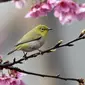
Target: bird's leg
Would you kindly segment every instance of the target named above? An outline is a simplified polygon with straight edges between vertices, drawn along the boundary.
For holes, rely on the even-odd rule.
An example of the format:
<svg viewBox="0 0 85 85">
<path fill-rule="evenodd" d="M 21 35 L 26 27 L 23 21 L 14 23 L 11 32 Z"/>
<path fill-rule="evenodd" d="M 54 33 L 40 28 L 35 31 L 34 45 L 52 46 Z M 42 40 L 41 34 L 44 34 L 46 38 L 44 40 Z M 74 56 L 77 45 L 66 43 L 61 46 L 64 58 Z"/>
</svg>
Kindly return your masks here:
<svg viewBox="0 0 85 85">
<path fill-rule="evenodd" d="M 25 61 L 26 60 L 27 52 L 24 52 L 23 50 L 24 55 L 23 57 Z"/>
<path fill-rule="evenodd" d="M 42 54 L 43 56 L 43 51 L 39 49 L 38 50 L 41 56 Z"/>
</svg>

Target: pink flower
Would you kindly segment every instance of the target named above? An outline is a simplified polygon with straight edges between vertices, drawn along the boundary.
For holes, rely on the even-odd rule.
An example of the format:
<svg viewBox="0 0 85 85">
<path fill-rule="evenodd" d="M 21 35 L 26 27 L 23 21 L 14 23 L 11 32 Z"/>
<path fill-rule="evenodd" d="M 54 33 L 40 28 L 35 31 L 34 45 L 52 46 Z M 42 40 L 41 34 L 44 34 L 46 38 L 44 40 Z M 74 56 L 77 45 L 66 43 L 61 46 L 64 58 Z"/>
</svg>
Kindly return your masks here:
<svg viewBox="0 0 85 85">
<path fill-rule="evenodd" d="M 79 8 L 76 12 L 76 16 L 77 20 L 81 20 L 85 19 L 85 3 L 81 4 L 79 4 Z"/>
<path fill-rule="evenodd" d="M 25 85 L 25 83 L 20 79 L 13 78 L 9 76 L 3 75 L 5 76 L 0 76 L 0 85 Z"/>
<path fill-rule="evenodd" d="M 25 84 L 21 79 L 21 78 L 20 74 L 21 76 L 20 72 L 15 71 L 13 70 L 9 70 L 9 75 L 2 74 L 2 76 L 0 76 L 0 85 L 25 85 Z M 18 77 L 18 75 L 19 75 L 19 76 Z"/>
<path fill-rule="evenodd" d="M 53 9 L 55 7 L 56 3 L 57 0 L 47 0 L 47 3 L 49 3 Z"/>
<path fill-rule="evenodd" d="M 0 76 L 0 85 L 10 85 L 11 78 L 7 76 Z"/>
<path fill-rule="evenodd" d="M 25 0 L 13 0 L 14 4 L 15 2 L 15 7 L 19 9 L 21 9 L 23 7 L 25 7 L 23 6 L 27 3 L 26 2 Z"/>
<path fill-rule="evenodd" d="M 11 78 L 10 85 L 25 85 L 25 84 L 22 80 L 18 79 Z"/>
<path fill-rule="evenodd" d="M 49 3 L 45 2 L 37 4 L 36 5 L 32 7 L 30 11 L 29 11 L 25 17 L 26 18 L 32 17 L 35 18 L 43 16 L 46 16 L 48 12 L 50 12 L 52 9 L 51 5 Z"/>
<path fill-rule="evenodd" d="M 61 23 L 64 24 L 72 22 L 72 21 L 81 20 L 85 19 L 85 3 L 81 4 L 77 4 L 77 3 L 71 0 L 46 0 L 46 1 L 38 3 L 32 7 L 30 11 L 29 11 L 25 17 L 26 18 L 32 17 L 35 18 L 43 16 L 48 16 L 46 15 L 54 9 L 54 16 L 58 18 Z"/>
<path fill-rule="evenodd" d="M 75 20 L 76 11 L 78 8 L 78 4 L 77 4 L 71 0 L 60 0 L 62 1 L 57 1 L 54 11 L 54 16 L 58 18 L 59 18 L 60 22 L 63 24 L 71 22 L 74 20 Z"/>
</svg>

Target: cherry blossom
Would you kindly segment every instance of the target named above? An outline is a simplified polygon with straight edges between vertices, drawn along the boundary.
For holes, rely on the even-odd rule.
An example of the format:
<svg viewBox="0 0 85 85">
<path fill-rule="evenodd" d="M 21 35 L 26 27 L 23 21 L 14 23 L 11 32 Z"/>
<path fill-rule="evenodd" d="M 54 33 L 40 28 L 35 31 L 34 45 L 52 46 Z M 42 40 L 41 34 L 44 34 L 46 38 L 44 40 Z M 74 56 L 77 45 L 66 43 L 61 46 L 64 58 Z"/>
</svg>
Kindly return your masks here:
<svg viewBox="0 0 85 85">
<path fill-rule="evenodd" d="M 79 3 L 72 1 L 74 0 L 45 0 L 43 1 L 39 1 L 38 3 L 34 4 L 30 10 L 25 16 L 25 18 L 32 18 L 30 17 L 35 18 L 36 18 L 44 16 L 46 16 L 48 15 L 48 13 L 52 12 L 53 9 L 54 15 L 55 17 L 59 19 L 60 23 L 65 24 L 70 23 L 74 21 L 81 20 L 85 19 L 85 3 L 81 4 L 77 4 Z M 13 0 L 17 8 L 21 8 L 25 5 L 26 1 L 24 0 Z"/>
<path fill-rule="evenodd" d="M 20 9 L 25 6 L 26 2 L 25 0 L 13 0 L 12 2 L 14 3 L 16 8 Z"/>
<path fill-rule="evenodd" d="M 47 3 L 49 3 L 53 9 L 56 5 L 56 2 L 59 0 L 47 0 Z"/>
<path fill-rule="evenodd" d="M 0 76 L 0 85 L 25 85 L 25 84 L 21 79 L 17 78 L 13 78 L 9 76 L 3 75 L 5 76 Z"/>
<path fill-rule="evenodd" d="M 77 4 L 74 2 L 70 0 L 60 0 L 62 1 L 58 1 L 55 7 L 54 12 L 54 16 L 58 18 L 59 18 L 60 22 L 63 24 L 71 22 L 76 19 L 75 17 L 76 13 L 76 9 L 77 11 L 79 7 L 78 4 Z"/>
<path fill-rule="evenodd" d="M 29 11 L 25 17 L 26 18 L 32 17 L 35 18 L 43 16 L 47 16 L 47 13 L 51 11 L 52 9 L 51 5 L 47 2 L 43 2 L 43 3 L 36 4 L 36 5 L 32 7 L 30 11 Z"/>
<path fill-rule="evenodd" d="M 79 8 L 76 12 L 76 16 L 77 20 L 81 20 L 85 19 L 85 3 L 81 4 L 79 4 Z"/>
</svg>

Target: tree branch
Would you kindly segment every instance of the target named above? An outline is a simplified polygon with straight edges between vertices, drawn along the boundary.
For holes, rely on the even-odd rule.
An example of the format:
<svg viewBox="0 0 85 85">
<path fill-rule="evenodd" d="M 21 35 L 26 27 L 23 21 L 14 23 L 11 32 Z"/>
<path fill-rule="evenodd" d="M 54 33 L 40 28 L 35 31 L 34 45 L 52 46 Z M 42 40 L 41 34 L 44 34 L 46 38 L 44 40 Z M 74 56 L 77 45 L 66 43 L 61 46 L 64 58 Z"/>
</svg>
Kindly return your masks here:
<svg viewBox="0 0 85 85">
<path fill-rule="evenodd" d="M 77 81 L 79 83 L 84 83 L 83 80 L 83 79 L 70 78 L 65 78 L 60 76 L 60 74 L 56 76 L 48 75 L 36 73 L 25 71 L 17 67 L 13 67 L 9 66 L 11 67 L 7 67 L 7 69 L 14 70 L 18 71 L 19 72 L 25 73 L 29 75 L 32 75 L 36 76 L 45 77 L 52 78 L 59 79 L 67 81 L 69 80 L 70 81 Z"/>
<path fill-rule="evenodd" d="M 0 0 L 0 3 L 11 1 L 12 0 Z"/>
<path fill-rule="evenodd" d="M 58 48 L 61 48 L 61 47 L 71 47 L 71 46 L 74 46 L 74 44 L 73 43 L 83 39 L 85 39 L 85 36 L 79 37 L 64 44 L 61 44 L 62 42 L 59 42 L 55 46 L 43 51 L 41 51 L 41 53 L 40 52 L 35 53 L 28 56 L 27 55 L 24 55 L 24 57 L 22 57 L 21 59 L 17 60 L 14 57 L 13 62 L 7 63 L 6 64 L 5 63 L 0 64 L 0 67 L 4 68 L 4 67 L 7 67 L 7 66 L 12 66 L 19 63 L 22 64 L 24 60 L 27 60 L 31 58 L 37 57 L 38 55 L 45 54 L 45 53 L 51 53 L 51 52 L 54 52 L 53 50 Z M 24 58 L 25 57 L 25 58 Z"/>
</svg>

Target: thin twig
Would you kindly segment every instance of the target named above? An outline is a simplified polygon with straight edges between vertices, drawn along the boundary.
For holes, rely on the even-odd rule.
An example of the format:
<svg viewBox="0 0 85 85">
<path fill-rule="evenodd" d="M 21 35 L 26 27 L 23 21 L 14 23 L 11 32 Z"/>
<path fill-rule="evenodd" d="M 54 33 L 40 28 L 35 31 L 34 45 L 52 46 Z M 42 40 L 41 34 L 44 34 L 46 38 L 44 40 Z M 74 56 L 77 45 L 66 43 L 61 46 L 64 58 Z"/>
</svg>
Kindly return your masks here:
<svg viewBox="0 0 85 85">
<path fill-rule="evenodd" d="M 7 67 L 7 69 L 14 70 L 18 71 L 19 72 L 25 73 L 29 75 L 40 76 L 41 77 L 45 77 L 52 78 L 59 79 L 67 81 L 69 80 L 70 81 L 74 81 L 81 82 L 81 83 L 83 82 L 79 80 L 81 79 L 71 78 L 65 78 L 60 76 L 60 74 L 59 74 L 56 76 L 48 75 L 42 74 L 31 72 L 25 71 L 17 67 Z"/>
</svg>

